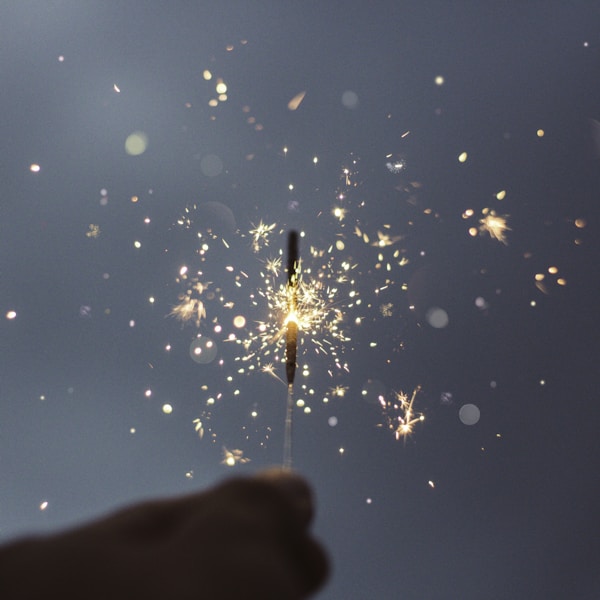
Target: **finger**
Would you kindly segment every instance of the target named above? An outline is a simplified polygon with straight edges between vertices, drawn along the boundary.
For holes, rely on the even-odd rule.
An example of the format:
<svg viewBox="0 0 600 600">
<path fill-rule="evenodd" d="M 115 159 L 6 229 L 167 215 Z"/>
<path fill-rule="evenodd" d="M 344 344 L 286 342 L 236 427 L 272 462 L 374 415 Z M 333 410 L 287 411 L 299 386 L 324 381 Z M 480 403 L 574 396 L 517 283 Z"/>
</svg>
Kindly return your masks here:
<svg viewBox="0 0 600 600">
<path fill-rule="evenodd" d="M 301 541 L 290 545 L 291 558 L 297 574 L 297 582 L 303 596 L 311 594 L 321 587 L 328 578 L 330 570 L 330 562 L 327 554 L 319 542 L 310 537 L 302 536 Z M 288 469 L 272 468 L 257 474 L 256 478 L 270 483 L 283 493 L 292 504 L 298 519 L 301 523 L 303 530 L 307 529 L 314 515 L 314 507 L 312 490 L 304 478 Z"/>
<path fill-rule="evenodd" d="M 326 552 L 320 543 L 312 538 L 307 537 L 304 543 L 295 548 L 293 563 L 299 575 L 298 582 L 302 595 L 302 597 L 310 595 L 323 586 L 329 576 L 330 570 L 330 561 Z"/>
<path fill-rule="evenodd" d="M 314 508 L 313 495 L 311 489 L 306 480 L 293 472 L 282 468 L 272 468 L 261 472 L 256 475 L 256 479 L 271 483 L 282 494 L 291 505 L 302 528 L 307 528 L 314 516 Z"/>
</svg>

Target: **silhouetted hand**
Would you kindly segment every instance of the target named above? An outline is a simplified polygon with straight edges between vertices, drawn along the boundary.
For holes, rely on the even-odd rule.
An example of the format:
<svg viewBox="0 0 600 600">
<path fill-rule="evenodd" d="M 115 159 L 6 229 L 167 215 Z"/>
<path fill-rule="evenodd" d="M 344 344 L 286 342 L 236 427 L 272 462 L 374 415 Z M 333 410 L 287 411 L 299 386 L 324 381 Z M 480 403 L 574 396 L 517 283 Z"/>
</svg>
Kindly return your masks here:
<svg viewBox="0 0 600 600">
<path fill-rule="evenodd" d="M 232 479 L 206 492 L 181 498 L 143 503 L 79 528 L 55 535 L 21 540 L 0 549 L 0 599 L 5 600 L 24 600 L 53 597 L 69 600 L 74 598 L 123 600 L 246 599 L 275 600 L 298 600 L 307 597 L 324 583 L 328 572 L 328 562 L 322 547 L 311 538 L 308 530 L 313 512 L 310 489 L 302 477 L 277 469 L 253 477 Z"/>
</svg>

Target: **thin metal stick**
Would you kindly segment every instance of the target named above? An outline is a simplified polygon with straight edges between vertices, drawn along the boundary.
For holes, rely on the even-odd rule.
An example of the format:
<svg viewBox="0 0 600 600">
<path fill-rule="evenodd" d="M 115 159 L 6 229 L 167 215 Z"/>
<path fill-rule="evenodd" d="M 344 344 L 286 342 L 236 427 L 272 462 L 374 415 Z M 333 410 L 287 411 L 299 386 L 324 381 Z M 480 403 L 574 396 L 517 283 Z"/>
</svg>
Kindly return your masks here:
<svg viewBox="0 0 600 600">
<path fill-rule="evenodd" d="M 292 420 L 294 396 L 293 389 L 293 383 L 288 384 L 285 425 L 284 440 L 284 445 L 283 468 L 290 471 L 292 467 Z"/>
</svg>

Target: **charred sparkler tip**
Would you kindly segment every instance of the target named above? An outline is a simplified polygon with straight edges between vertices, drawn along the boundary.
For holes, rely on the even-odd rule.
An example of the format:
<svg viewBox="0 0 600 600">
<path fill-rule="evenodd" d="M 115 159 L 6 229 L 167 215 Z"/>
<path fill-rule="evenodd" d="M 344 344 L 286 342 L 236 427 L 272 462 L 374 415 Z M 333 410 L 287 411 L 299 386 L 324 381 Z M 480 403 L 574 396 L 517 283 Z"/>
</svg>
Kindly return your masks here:
<svg viewBox="0 0 600 600">
<path fill-rule="evenodd" d="M 286 374 L 288 385 L 292 385 L 294 381 L 296 366 L 297 344 L 297 337 L 298 327 L 297 322 L 293 319 L 288 319 L 287 324 L 286 349 Z"/>
<path fill-rule="evenodd" d="M 288 286 L 294 286 L 297 282 L 297 271 L 299 258 L 298 239 L 298 233 L 293 230 L 289 232 L 288 239 L 288 259 L 287 263 L 288 281 Z"/>
</svg>

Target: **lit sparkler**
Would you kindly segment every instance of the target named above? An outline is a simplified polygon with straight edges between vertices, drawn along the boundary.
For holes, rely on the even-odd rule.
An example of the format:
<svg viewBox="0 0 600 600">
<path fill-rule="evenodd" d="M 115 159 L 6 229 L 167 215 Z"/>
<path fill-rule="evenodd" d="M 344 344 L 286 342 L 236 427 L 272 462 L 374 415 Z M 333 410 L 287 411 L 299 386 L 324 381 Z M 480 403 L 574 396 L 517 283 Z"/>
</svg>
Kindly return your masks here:
<svg viewBox="0 0 600 600">
<path fill-rule="evenodd" d="M 296 368 L 298 327 L 297 314 L 297 298 L 299 274 L 299 262 L 298 235 L 296 231 L 290 231 L 288 238 L 288 261 L 287 268 L 288 274 L 286 291 L 287 295 L 288 313 L 286 321 L 286 375 L 288 386 L 286 412 L 284 444 L 284 455 L 283 466 L 287 469 L 291 468 L 292 458 L 291 448 L 292 442 L 293 387 Z"/>
</svg>

